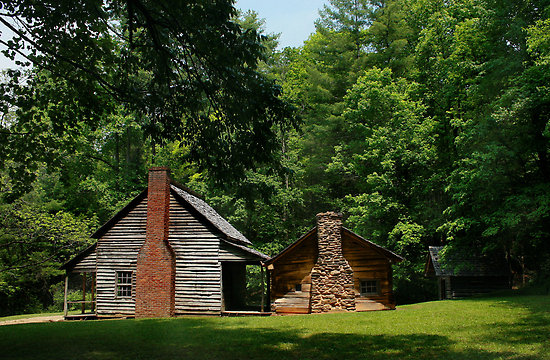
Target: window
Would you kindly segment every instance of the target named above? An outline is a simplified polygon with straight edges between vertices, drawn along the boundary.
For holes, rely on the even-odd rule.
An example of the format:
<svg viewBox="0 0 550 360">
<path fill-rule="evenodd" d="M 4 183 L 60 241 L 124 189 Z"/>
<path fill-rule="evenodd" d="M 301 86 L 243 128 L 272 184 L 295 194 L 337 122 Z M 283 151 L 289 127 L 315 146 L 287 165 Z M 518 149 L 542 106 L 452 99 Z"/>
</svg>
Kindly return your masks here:
<svg viewBox="0 0 550 360">
<path fill-rule="evenodd" d="M 302 285 L 300 284 L 296 284 L 295 287 L 295 291 L 297 292 L 301 292 L 302 290 Z"/>
<path fill-rule="evenodd" d="M 374 295 L 378 295 L 379 293 L 379 281 L 377 280 L 361 280 L 360 283 L 360 292 L 362 296 Z"/>
<path fill-rule="evenodd" d="M 116 294 L 117 298 L 132 297 L 132 271 L 116 271 Z"/>
</svg>

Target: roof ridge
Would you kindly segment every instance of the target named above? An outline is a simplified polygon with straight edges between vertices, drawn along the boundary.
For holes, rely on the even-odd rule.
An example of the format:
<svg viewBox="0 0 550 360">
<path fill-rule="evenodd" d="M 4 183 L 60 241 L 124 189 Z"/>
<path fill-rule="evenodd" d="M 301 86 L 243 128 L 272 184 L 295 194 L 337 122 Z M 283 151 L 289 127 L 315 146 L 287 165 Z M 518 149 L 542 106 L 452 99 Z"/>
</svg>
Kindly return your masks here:
<svg viewBox="0 0 550 360">
<path fill-rule="evenodd" d="M 98 239 L 124 216 L 130 212 L 134 208 L 147 196 L 148 192 L 148 188 L 146 188 L 136 196 L 125 205 L 122 209 L 118 211 L 107 221 L 93 233 L 90 237 L 93 238 Z"/>
<path fill-rule="evenodd" d="M 309 230 L 301 236 L 295 241 L 290 244 L 282 250 L 276 255 L 270 258 L 266 263 L 266 264 L 270 264 L 277 260 L 281 257 L 286 253 L 303 241 L 303 240 L 317 230 L 317 226 L 315 226 Z"/>
<path fill-rule="evenodd" d="M 381 250 L 390 254 L 395 257 L 401 261 L 405 259 L 403 257 L 384 247 L 369 240 L 349 229 L 343 226 L 342 225 L 342 229 L 345 230 L 371 245 Z"/>
<path fill-rule="evenodd" d="M 199 214 L 223 234 L 230 240 L 247 245 L 252 245 L 252 243 L 240 232 L 205 201 L 184 189 L 172 184 L 171 188 L 177 196 L 195 210 Z"/>
<path fill-rule="evenodd" d="M 204 201 L 204 196 L 195 191 L 188 187 L 178 182 L 171 179 L 170 182 L 170 184 L 175 186 L 179 188 L 184 191 L 185 191 L 198 198 Z"/>
</svg>

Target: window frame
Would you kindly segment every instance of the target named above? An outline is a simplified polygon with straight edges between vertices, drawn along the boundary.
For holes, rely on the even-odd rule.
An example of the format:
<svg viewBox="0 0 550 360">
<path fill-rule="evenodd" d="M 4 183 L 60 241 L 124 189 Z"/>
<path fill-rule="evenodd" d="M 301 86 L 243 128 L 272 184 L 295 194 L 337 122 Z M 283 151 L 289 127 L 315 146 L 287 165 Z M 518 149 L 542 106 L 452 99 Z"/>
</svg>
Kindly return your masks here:
<svg viewBox="0 0 550 360">
<path fill-rule="evenodd" d="M 375 296 L 379 296 L 380 294 L 380 280 L 378 279 L 360 279 L 359 284 L 360 295 L 364 297 Z M 375 284 L 376 292 L 372 292 L 362 291 L 364 290 L 363 283 L 367 283 L 368 282 L 370 282 Z M 365 290 L 366 290 L 370 287 L 366 284 L 365 285 Z"/>
<path fill-rule="evenodd" d="M 133 287 L 134 271 L 130 270 L 116 270 L 115 281 L 115 298 L 120 299 L 127 299 L 132 298 L 133 294 Z M 123 279 L 125 282 L 118 281 Z"/>
</svg>

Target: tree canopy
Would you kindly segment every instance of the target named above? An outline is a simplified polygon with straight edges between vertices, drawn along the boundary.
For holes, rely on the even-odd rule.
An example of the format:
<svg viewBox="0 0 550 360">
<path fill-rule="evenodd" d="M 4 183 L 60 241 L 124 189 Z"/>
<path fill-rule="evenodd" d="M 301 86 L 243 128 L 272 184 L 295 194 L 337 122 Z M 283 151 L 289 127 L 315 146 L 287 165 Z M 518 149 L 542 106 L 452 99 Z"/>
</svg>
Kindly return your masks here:
<svg viewBox="0 0 550 360">
<path fill-rule="evenodd" d="M 252 168 L 259 162 L 273 161 L 272 154 L 275 144 L 274 128 L 278 126 L 287 127 L 293 124 L 291 107 L 280 98 L 280 87 L 258 70 L 258 62 L 265 57 L 261 38 L 254 28 L 243 29 L 235 20 L 236 11 L 231 0 L 211 1 L 114 1 L 102 2 L 85 0 L 44 2 L 26 1 L 7 1 L 2 3 L 0 22 L 15 34 L 11 39 L 1 40 L 4 54 L 12 59 L 17 55 L 23 56 L 36 74 L 31 80 L 23 81 L 21 70 L 9 72 L 12 87 L 4 87 L 4 109 L 15 106 L 18 119 L 22 119 L 40 97 L 52 98 L 52 91 L 61 91 L 58 106 L 41 109 L 41 117 L 48 117 L 53 131 L 68 133 L 81 122 L 95 130 L 106 117 L 125 111 L 139 117 L 140 128 L 157 144 L 178 140 L 189 146 L 190 154 L 199 164 L 210 169 L 210 173 L 224 179 L 240 175 L 246 169 Z M 27 132 L 7 125 L 2 133 L 9 136 Z M 53 90 L 61 82 L 63 89 Z M 35 112 L 27 117 L 37 118 Z"/>
</svg>

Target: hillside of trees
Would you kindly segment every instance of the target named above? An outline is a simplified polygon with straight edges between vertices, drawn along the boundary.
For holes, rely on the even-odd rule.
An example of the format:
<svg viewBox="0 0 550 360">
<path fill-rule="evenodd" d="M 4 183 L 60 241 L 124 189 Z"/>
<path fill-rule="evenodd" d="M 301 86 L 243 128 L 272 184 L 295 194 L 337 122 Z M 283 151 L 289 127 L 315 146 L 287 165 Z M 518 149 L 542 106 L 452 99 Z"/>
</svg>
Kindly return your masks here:
<svg viewBox="0 0 550 360">
<path fill-rule="evenodd" d="M 54 306 L 61 290 L 59 265 L 90 244 L 89 235 L 146 186 L 147 169 L 153 165 L 169 165 L 174 179 L 198 192 L 262 251 L 273 256 L 314 225 L 315 214 L 330 210 L 343 212 L 345 226 L 407 259 L 394 268 L 394 283 L 398 304 L 434 299 L 433 285 L 422 275 L 429 245 L 447 245 L 448 251 L 482 254 L 502 253 L 518 281 L 550 281 L 550 0 L 331 0 L 320 10 L 314 33 L 298 48 L 277 48 L 278 34 L 265 34 L 264 22 L 254 11 L 237 12 L 230 1 L 175 1 L 169 10 L 160 3 L 106 1 L 102 7 L 91 1 L 61 1 L 46 6 L 22 0 L 3 4 L 0 22 L 19 25 L 19 37 L 0 40 L 5 55 L 25 54 L 26 68 L 5 72 L 1 78 L 0 161 L 0 315 L 41 310 Z"/>
</svg>

